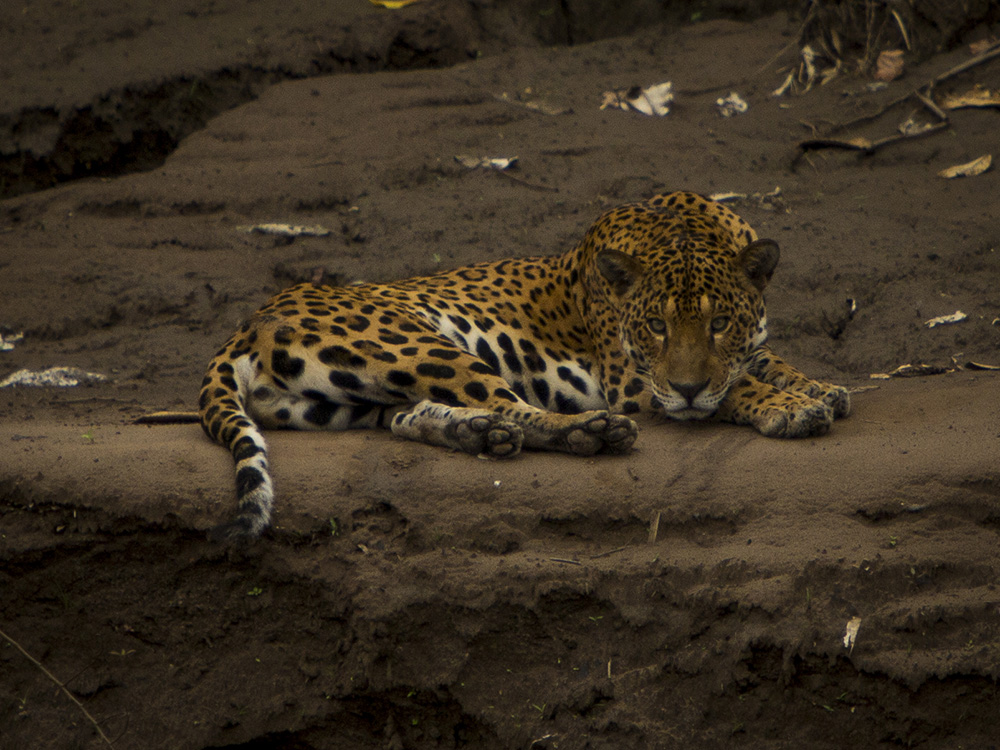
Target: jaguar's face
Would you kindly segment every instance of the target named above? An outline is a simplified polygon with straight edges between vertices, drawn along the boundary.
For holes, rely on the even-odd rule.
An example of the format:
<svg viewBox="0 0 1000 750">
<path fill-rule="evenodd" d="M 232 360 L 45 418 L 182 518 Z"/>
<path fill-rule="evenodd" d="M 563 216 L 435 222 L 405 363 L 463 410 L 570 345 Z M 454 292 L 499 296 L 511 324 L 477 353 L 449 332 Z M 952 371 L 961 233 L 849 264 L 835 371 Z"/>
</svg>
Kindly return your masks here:
<svg viewBox="0 0 1000 750">
<path fill-rule="evenodd" d="M 668 416 L 679 419 L 700 419 L 713 414 L 733 382 L 745 372 L 748 353 L 766 340 L 766 320 L 762 292 L 778 260 L 778 246 L 770 240 L 754 241 L 737 254 L 713 250 L 702 253 L 690 248 L 670 253 L 670 263 L 638 259 L 615 250 L 602 250 L 597 257 L 598 267 L 617 296 L 620 344 Z"/>
</svg>

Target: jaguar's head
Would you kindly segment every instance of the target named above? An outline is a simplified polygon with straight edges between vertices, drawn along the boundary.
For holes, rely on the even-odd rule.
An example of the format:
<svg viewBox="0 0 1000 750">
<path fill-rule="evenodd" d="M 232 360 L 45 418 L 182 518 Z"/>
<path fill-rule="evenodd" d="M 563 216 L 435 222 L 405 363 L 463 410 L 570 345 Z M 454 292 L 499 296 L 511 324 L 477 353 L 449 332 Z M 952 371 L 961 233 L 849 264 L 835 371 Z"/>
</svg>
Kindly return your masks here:
<svg viewBox="0 0 1000 750">
<path fill-rule="evenodd" d="M 697 233 L 681 233 L 629 253 L 606 247 L 597 251 L 594 260 L 618 324 L 618 335 L 622 348 L 668 416 L 679 419 L 701 419 L 714 413 L 731 385 L 746 372 L 749 353 L 767 339 L 763 292 L 779 259 L 779 246 L 772 240 L 749 240 L 737 251 Z"/>
</svg>

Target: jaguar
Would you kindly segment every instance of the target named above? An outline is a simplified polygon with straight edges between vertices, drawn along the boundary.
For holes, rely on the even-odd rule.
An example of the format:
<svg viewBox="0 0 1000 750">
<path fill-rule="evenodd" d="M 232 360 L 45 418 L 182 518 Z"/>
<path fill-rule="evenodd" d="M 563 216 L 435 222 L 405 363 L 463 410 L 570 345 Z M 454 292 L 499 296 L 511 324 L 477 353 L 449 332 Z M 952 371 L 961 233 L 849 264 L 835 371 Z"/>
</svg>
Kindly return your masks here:
<svg viewBox="0 0 1000 750">
<path fill-rule="evenodd" d="M 259 536 L 270 524 L 275 493 L 262 429 L 386 428 L 402 438 L 495 458 L 511 458 L 525 448 L 583 455 L 629 453 L 638 434 L 632 415 L 645 414 L 681 420 L 714 419 L 752 427 L 765 436 L 787 438 L 820 436 L 851 409 L 846 388 L 810 379 L 769 350 L 763 293 L 780 258 L 777 242 L 762 238 L 727 206 L 690 192 L 675 192 L 616 207 L 599 216 L 578 245 L 561 255 L 499 260 L 403 281 L 335 287 L 304 283 L 277 293 L 241 327 L 212 358 L 199 395 L 199 419 L 208 436 L 229 449 L 235 462 L 238 512 L 213 532 L 221 540 L 246 540 Z"/>
</svg>

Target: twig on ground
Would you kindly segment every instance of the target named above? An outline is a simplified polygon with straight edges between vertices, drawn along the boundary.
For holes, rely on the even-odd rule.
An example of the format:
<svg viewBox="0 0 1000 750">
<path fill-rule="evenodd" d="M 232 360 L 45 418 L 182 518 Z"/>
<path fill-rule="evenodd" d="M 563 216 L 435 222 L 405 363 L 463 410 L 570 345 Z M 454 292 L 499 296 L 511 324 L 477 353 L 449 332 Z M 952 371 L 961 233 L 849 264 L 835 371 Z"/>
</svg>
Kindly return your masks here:
<svg viewBox="0 0 1000 750">
<path fill-rule="evenodd" d="M 0 630 L 0 637 L 7 641 L 17 648 L 20 652 L 61 689 L 64 694 L 76 705 L 95 729 L 100 737 L 109 747 L 113 747 L 113 743 L 102 730 L 98 723 L 82 704 L 68 689 L 65 684 L 59 680 L 35 658 L 30 654 L 15 640 L 8 635 L 2 630 Z"/>
<path fill-rule="evenodd" d="M 661 516 L 661 511 L 656 511 L 651 522 L 648 536 L 647 543 L 652 544 L 657 541 L 659 527 Z"/>
<path fill-rule="evenodd" d="M 543 185 L 531 182 L 502 170 L 493 170 L 494 173 L 501 175 L 530 189 L 538 191 L 553 192 L 559 192 L 559 188 L 556 187 Z"/>
<path fill-rule="evenodd" d="M 915 91 L 914 96 L 918 98 L 934 115 L 938 117 L 940 121 L 948 121 L 948 115 L 927 95 L 919 91 Z"/>
<path fill-rule="evenodd" d="M 582 565 L 582 563 L 578 561 L 574 560 L 561 558 L 557 558 L 553 557 L 554 558 L 550 558 L 549 557 L 550 561 L 561 563 L 576 565 Z"/>
<path fill-rule="evenodd" d="M 610 556 L 617 553 L 627 549 L 629 545 L 625 545 L 620 547 L 604 552 L 592 555 L 590 559 L 597 559 Z"/>
</svg>

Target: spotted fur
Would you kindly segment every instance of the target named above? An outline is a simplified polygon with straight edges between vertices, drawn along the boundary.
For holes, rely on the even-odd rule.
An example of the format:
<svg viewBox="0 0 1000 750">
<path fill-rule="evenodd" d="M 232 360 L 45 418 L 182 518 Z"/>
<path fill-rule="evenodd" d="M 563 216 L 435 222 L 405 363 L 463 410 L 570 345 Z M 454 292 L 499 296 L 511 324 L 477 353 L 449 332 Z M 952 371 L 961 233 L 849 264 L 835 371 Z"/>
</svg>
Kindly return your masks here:
<svg viewBox="0 0 1000 750">
<path fill-rule="evenodd" d="M 750 426 L 771 437 L 819 436 L 850 409 L 846 389 L 809 379 L 769 351 L 763 293 L 780 255 L 776 242 L 758 239 L 750 227 L 727 208 L 692 193 L 673 193 L 613 209 L 599 218 L 577 247 L 563 255 L 491 262 L 406 281 L 336 288 L 301 283 L 274 296 L 228 341 L 211 362 L 200 394 L 201 423 L 209 436 L 229 448 L 235 460 L 239 514 L 217 532 L 224 539 L 255 537 L 269 525 L 274 493 L 261 428 L 313 429 L 388 428 L 398 436 L 476 454 L 510 458 L 525 447 L 584 455 L 629 452 L 637 434 L 636 425 L 627 415 L 643 412 L 680 419 L 716 418 Z"/>
</svg>

